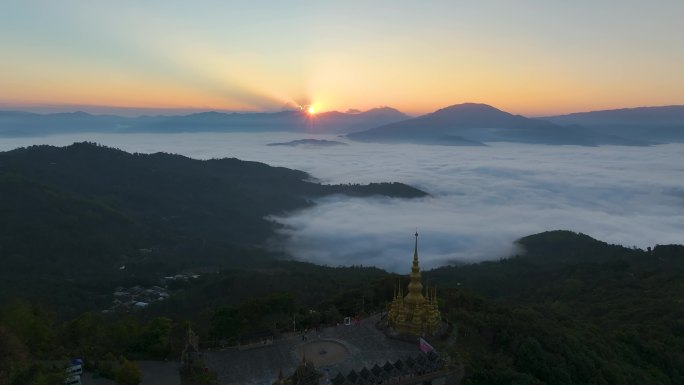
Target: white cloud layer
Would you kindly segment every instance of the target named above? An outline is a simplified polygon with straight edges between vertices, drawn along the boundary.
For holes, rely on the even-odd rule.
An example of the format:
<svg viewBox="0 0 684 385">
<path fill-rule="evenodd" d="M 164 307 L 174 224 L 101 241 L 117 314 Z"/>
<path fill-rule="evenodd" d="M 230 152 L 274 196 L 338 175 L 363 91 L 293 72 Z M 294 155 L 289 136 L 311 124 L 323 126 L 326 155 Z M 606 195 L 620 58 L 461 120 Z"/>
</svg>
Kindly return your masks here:
<svg viewBox="0 0 684 385">
<path fill-rule="evenodd" d="M 588 147 L 509 144 L 496 144 L 486 147 L 450 147 L 402 144 L 386 145 L 349 142 L 349 146 L 325 147 L 270 147 L 267 143 L 300 139 L 305 136 L 285 133 L 271 134 L 234 134 L 203 133 L 199 134 L 64 135 L 39 138 L 14 138 L 1 140 L 0 150 L 41 143 L 67 145 L 75 141 L 88 140 L 134 152 L 166 151 L 196 158 L 233 157 L 304 170 L 326 183 L 363 183 L 385 181 L 403 182 L 428 191 L 432 197 L 410 200 L 379 198 L 362 199 L 337 196 L 321 199 L 316 207 L 275 219 L 287 226 L 288 241 L 283 245 L 294 257 L 328 265 L 373 265 L 403 273 L 409 268 L 412 251 L 413 233 L 417 227 L 420 234 L 420 252 L 423 267 L 434 267 L 453 261 L 470 261 L 501 258 L 515 253 L 513 241 L 519 237 L 551 229 L 566 229 L 582 232 L 608 242 L 644 248 L 655 244 L 684 243 L 684 144 L 672 144 L 650 147 Z"/>
</svg>

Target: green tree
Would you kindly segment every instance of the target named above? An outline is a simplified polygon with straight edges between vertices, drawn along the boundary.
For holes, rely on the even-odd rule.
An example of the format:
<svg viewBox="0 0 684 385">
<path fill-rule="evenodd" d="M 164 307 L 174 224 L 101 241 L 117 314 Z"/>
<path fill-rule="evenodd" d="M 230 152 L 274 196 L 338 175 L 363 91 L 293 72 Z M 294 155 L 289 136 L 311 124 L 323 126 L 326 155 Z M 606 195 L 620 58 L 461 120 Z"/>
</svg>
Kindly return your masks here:
<svg viewBox="0 0 684 385">
<path fill-rule="evenodd" d="M 46 368 L 39 364 L 35 364 L 23 369 L 10 383 L 12 385 L 47 385 L 60 384 L 64 379 L 64 372 L 56 368 Z"/>
<path fill-rule="evenodd" d="M 121 357 L 118 370 L 117 368 L 116 379 L 117 384 L 122 385 L 139 385 L 142 381 L 142 374 L 137 364 L 133 362 L 127 360 L 125 357 Z"/>
<path fill-rule="evenodd" d="M 22 342 L 13 334 L 7 330 L 3 325 L 0 325 L 0 385 L 8 384 L 18 371 L 26 362 L 28 353 L 26 348 Z"/>
<path fill-rule="evenodd" d="M 168 356 L 170 351 L 170 335 L 173 324 L 173 320 L 163 317 L 157 317 L 147 324 L 140 339 L 140 347 L 142 352 L 150 356 L 157 358 L 164 358 Z"/>
<path fill-rule="evenodd" d="M 240 332 L 240 319 L 238 310 L 232 307 L 223 307 L 216 310 L 211 321 L 211 337 L 219 339 L 225 339 L 234 337 Z"/>
<path fill-rule="evenodd" d="M 0 310 L 0 323 L 2 323 L 10 330 L 24 343 L 33 355 L 40 355 L 51 347 L 55 337 L 53 329 L 53 321 L 52 317 L 44 308 L 21 301 L 14 301 Z"/>
</svg>

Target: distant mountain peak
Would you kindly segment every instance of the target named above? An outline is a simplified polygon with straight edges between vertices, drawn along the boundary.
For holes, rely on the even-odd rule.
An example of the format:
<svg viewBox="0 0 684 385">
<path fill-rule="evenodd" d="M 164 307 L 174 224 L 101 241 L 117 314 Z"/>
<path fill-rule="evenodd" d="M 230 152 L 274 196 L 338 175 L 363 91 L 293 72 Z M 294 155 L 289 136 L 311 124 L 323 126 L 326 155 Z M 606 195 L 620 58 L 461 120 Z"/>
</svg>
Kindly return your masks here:
<svg viewBox="0 0 684 385">
<path fill-rule="evenodd" d="M 197 112 L 186 115 L 183 115 L 186 117 L 215 117 L 229 115 L 225 113 L 212 110 L 211 111 L 207 111 Z"/>
<path fill-rule="evenodd" d="M 625 108 L 602 110 L 598 110 L 583 112 L 578 112 L 562 115 L 545 117 L 544 119 L 548 119 L 552 120 L 557 119 L 587 118 L 609 120 L 615 120 L 627 122 L 642 121 L 660 121 L 673 119 L 677 121 L 684 119 L 684 105 L 667 105 L 665 106 L 652 106 Z"/>
<path fill-rule="evenodd" d="M 371 112 L 376 111 L 381 112 L 379 111 L 388 112 L 397 112 L 402 113 L 399 110 L 392 107 L 386 106 L 382 106 L 378 107 L 372 108 L 364 112 Z"/>
<path fill-rule="evenodd" d="M 382 106 L 380 107 L 376 107 L 360 113 L 363 114 L 392 114 L 405 116 L 407 115 L 397 109 L 390 107 L 386 106 Z"/>
<path fill-rule="evenodd" d="M 481 114 L 492 113 L 512 115 L 504 111 L 498 109 L 490 105 L 481 103 L 475 103 L 470 102 L 466 103 L 456 104 L 436 110 L 433 114 L 450 113 L 454 113 L 458 112 L 460 113 Z"/>
<path fill-rule="evenodd" d="M 93 115 L 83 111 L 78 110 L 80 111 L 68 112 L 62 112 L 50 114 L 47 115 L 50 116 L 65 116 L 78 118 L 82 118 L 93 117 Z"/>
<path fill-rule="evenodd" d="M 482 144 L 488 142 L 514 142 L 544 144 L 582 145 L 594 146 L 598 143 L 621 144 L 630 142 L 618 137 L 603 137 L 583 128 L 568 129 L 546 121 L 527 118 L 523 116 L 511 114 L 486 104 L 478 103 L 464 103 L 449 106 L 419 117 L 385 125 L 348 135 L 349 139 L 376 142 L 409 142 L 427 144 L 456 145 L 472 145 L 476 143 Z"/>
<path fill-rule="evenodd" d="M 440 110 L 453 110 L 457 109 L 466 110 L 493 110 L 500 111 L 500 110 L 490 105 L 482 103 L 468 102 L 456 104 L 441 108 Z"/>
</svg>

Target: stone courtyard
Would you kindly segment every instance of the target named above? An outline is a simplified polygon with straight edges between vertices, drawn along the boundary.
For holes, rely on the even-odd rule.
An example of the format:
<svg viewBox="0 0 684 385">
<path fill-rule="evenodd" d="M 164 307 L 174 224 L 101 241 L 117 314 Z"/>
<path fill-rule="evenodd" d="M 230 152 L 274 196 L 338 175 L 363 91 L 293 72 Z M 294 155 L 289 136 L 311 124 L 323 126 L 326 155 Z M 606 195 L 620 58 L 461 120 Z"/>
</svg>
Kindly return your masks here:
<svg viewBox="0 0 684 385">
<path fill-rule="evenodd" d="M 334 326 L 322 329 L 318 332 L 310 331 L 307 335 L 307 339 L 303 340 L 300 333 L 283 336 L 270 345 L 249 350 L 240 350 L 233 348 L 217 351 L 204 351 L 204 358 L 208 367 L 217 373 L 220 385 L 245 384 L 271 384 L 277 380 L 280 369 L 285 376 L 291 374 L 302 359 L 302 354 L 306 355 L 306 359 L 315 363 L 317 369 L 325 375 L 321 383 L 327 383 L 340 372 L 346 374 L 352 369 L 357 370 L 377 364 L 381 366 L 386 362 L 405 358 L 419 352 L 417 341 L 415 344 L 387 338 L 375 325 L 380 316 L 376 315 L 363 320 L 358 324 Z"/>
</svg>

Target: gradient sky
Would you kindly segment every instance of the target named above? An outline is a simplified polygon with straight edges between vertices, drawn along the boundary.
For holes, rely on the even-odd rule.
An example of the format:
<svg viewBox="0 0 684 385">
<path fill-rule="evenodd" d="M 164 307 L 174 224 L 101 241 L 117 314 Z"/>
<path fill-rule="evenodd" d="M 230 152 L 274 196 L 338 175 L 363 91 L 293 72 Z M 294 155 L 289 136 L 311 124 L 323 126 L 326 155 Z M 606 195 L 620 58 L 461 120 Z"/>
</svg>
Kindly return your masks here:
<svg viewBox="0 0 684 385">
<path fill-rule="evenodd" d="M 0 11 L 0 108 L 48 106 L 73 110 L 75 106 L 100 106 L 148 108 L 274 111 L 288 104 L 314 104 L 318 110 L 366 109 L 387 104 L 412 114 L 425 113 L 444 106 L 470 101 L 487 103 L 511 112 L 533 115 L 647 105 L 684 104 L 684 1 L 579 0 L 425 1 L 195 1 L 1 0 Z"/>
</svg>

